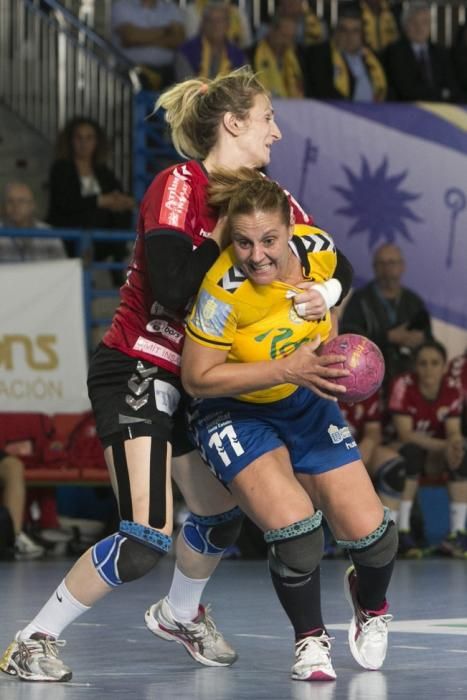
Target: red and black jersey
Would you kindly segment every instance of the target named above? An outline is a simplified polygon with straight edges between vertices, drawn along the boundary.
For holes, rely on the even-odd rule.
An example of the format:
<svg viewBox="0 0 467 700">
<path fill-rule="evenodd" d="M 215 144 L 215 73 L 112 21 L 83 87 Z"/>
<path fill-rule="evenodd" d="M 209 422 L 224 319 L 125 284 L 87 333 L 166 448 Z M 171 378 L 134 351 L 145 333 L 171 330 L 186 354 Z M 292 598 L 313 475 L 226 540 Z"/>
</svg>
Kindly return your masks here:
<svg viewBox="0 0 467 700">
<path fill-rule="evenodd" d="M 448 369 L 448 374 L 455 379 L 461 384 L 464 398 L 464 402 L 467 406 L 467 355 L 463 355 L 455 358 L 450 362 Z"/>
<path fill-rule="evenodd" d="M 159 230 L 189 237 L 194 251 L 211 235 L 217 221 L 217 214 L 209 209 L 206 202 L 207 173 L 199 162 L 192 160 L 185 163 L 173 165 L 157 175 L 148 189 L 141 204 L 137 228 L 137 236 L 125 283 L 120 290 L 120 304 L 114 316 L 111 326 L 103 338 L 104 344 L 133 357 L 139 357 L 179 375 L 184 335 L 184 319 L 188 308 L 181 308 L 176 312 L 164 308 L 152 294 L 146 262 L 144 236 Z M 294 212 L 296 223 L 312 223 L 312 219 L 302 210 L 294 199 L 287 193 Z"/>
<path fill-rule="evenodd" d="M 421 393 L 417 385 L 416 376 L 412 373 L 406 373 L 396 378 L 392 385 L 389 398 L 389 409 L 392 414 L 403 414 L 412 416 L 414 430 L 419 431 L 436 438 L 445 438 L 444 425 L 445 420 L 450 417 L 460 416 L 462 411 L 462 394 L 459 382 L 448 375 L 444 376 L 437 398 L 432 400 L 426 399 Z"/>
<path fill-rule="evenodd" d="M 339 403 L 339 407 L 350 430 L 357 443 L 363 438 L 365 425 L 368 423 L 381 421 L 381 399 L 378 391 L 364 401 L 353 404 Z"/>
</svg>

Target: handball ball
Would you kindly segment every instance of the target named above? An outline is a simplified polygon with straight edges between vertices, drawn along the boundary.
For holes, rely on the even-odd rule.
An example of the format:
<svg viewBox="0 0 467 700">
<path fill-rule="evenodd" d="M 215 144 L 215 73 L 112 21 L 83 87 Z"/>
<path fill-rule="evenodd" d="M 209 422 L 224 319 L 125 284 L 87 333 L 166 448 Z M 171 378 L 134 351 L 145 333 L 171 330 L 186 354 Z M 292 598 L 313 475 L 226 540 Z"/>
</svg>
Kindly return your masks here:
<svg viewBox="0 0 467 700">
<path fill-rule="evenodd" d="M 337 336 L 322 346 L 320 350 L 320 355 L 338 354 L 346 356 L 346 361 L 328 366 L 348 369 L 351 373 L 344 377 L 334 378 L 331 380 L 347 388 L 346 394 L 339 394 L 338 399 L 344 403 L 354 403 L 364 400 L 376 392 L 381 385 L 384 377 L 385 365 L 383 356 L 379 348 L 369 339 L 361 335 L 348 333 Z"/>
</svg>

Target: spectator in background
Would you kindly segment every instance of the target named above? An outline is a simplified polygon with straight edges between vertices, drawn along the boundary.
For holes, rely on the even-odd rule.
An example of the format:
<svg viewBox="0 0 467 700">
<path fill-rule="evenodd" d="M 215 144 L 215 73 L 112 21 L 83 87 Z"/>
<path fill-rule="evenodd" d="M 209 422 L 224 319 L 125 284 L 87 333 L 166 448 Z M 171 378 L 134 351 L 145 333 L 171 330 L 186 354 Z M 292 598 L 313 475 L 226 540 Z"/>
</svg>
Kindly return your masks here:
<svg viewBox="0 0 467 700">
<path fill-rule="evenodd" d="M 362 20 L 359 7 L 353 4 L 342 8 L 332 40 L 306 50 L 303 62 L 305 76 L 306 96 L 321 99 L 343 99 L 361 102 L 380 102 L 386 99 L 387 83 L 383 67 L 372 50 L 364 46 Z"/>
<path fill-rule="evenodd" d="M 65 258 L 66 254 L 62 239 L 56 238 L 14 237 L 0 236 L 0 262 L 5 263 L 25 261 L 48 260 Z M 0 223 L 0 227 L 33 229 L 35 228 L 44 230 L 49 229 L 48 225 L 36 219 L 36 204 L 33 192 L 27 184 L 18 182 L 11 182 L 5 185 L 3 207 L 3 219 Z"/>
<path fill-rule="evenodd" d="M 272 97 L 291 98 L 300 98 L 304 97 L 303 76 L 298 54 L 298 48 L 295 41 L 296 31 L 296 21 L 289 17 L 277 16 L 272 22 L 268 31 L 264 38 L 258 42 L 253 51 L 253 67 L 263 85 L 270 92 Z"/>
<path fill-rule="evenodd" d="M 245 10 L 233 4 L 228 0 L 218 0 L 218 2 L 226 5 L 228 9 L 228 24 L 227 39 L 233 44 L 242 49 L 250 47 L 252 43 L 252 32 L 250 22 Z M 195 0 L 189 3 L 185 10 L 185 30 L 188 38 L 194 38 L 200 31 L 200 26 L 204 10 L 207 4 L 210 4 L 211 0 Z"/>
<path fill-rule="evenodd" d="M 420 474 L 439 474 L 446 470 L 449 476 L 448 487 L 450 502 L 450 533 L 441 544 L 440 549 L 443 553 L 459 558 L 467 559 L 467 535 L 465 530 L 467 511 L 467 455 L 461 430 L 462 392 L 458 382 L 446 374 L 446 351 L 443 345 L 434 340 L 423 343 L 414 353 L 414 373 L 404 373 L 394 381 L 389 398 L 389 408 L 392 414 L 398 438 L 403 446 L 401 451 L 405 456 L 407 467 L 406 485 L 411 485 L 410 495 L 405 488 L 406 497 L 400 503 L 399 530 L 405 531 L 406 537 L 410 537 L 410 513 L 417 489 Z"/>
<path fill-rule="evenodd" d="M 175 63 L 175 75 L 177 82 L 190 77 L 200 77 L 213 79 L 218 75 L 225 75 L 235 68 L 239 68 L 246 63 L 245 54 L 234 44 L 228 40 L 229 18 L 229 6 L 223 2 L 216 2 L 212 0 L 204 6 L 199 34 L 183 43 L 176 54 Z"/>
<path fill-rule="evenodd" d="M 365 45 L 371 48 L 373 52 L 380 53 L 388 45 L 399 39 L 399 31 L 397 25 L 396 19 L 389 4 L 388 0 L 362 0 L 360 4 L 363 26 L 363 36 Z"/>
<path fill-rule="evenodd" d="M 452 50 L 452 58 L 455 76 L 455 78 L 462 92 L 461 101 L 467 102 L 467 23 L 464 23 L 459 29 Z"/>
<path fill-rule="evenodd" d="M 431 25 L 430 6 L 428 2 L 415 0 L 407 4 L 402 16 L 403 37 L 387 47 L 384 58 L 391 98 L 400 101 L 414 101 L 455 102 L 460 98 L 460 91 L 455 79 L 448 50 L 430 41 Z"/>
<path fill-rule="evenodd" d="M 128 229 L 132 227 L 132 214 L 135 203 L 132 197 L 122 192 L 122 187 L 115 175 L 106 164 L 107 148 L 106 138 L 100 126 L 94 121 L 85 117 L 76 117 L 68 122 L 58 139 L 57 158 L 52 165 L 49 180 L 49 193 L 50 199 L 48 217 L 48 221 L 52 226 L 65 228 L 100 229 Z M 93 247 L 96 260 L 108 259 L 121 262 L 126 256 L 126 246 L 124 242 L 96 242 Z M 74 245 L 66 245 L 69 256 L 74 253 Z"/>
<path fill-rule="evenodd" d="M 300 47 L 309 46 L 324 41 L 326 37 L 326 31 L 320 20 L 311 9 L 307 0 L 277 0 L 275 4 L 273 16 L 269 15 L 269 17 L 260 27 L 257 32 L 257 41 L 263 39 L 269 28 L 272 21 L 281 18 L 286 18 L 295 22 L 296 28 L 295 42 Z"/>
<path fill-rule="evenodd" d="M 414 349 L 423 342 L 432 338 L 430 317 L 422 300 L 416 293 L 402 286 L 402 279 L 405 269 L 404 259 L 399 248 L 392 244 L 384 244 L 375 251 L 373 262 L 375 277 L 371 282 L 353 293 L 345 309 L 341 320 L 340 331 L 360 334 L 369 338 L 376 343 L 383 353 L 386 364 L 386 382 L 397 374 L 410 369 Z"/>
<path fill-rule="evenodd" d="M 184 20 L 184 14 L 177 4 L 171 0 L 119 0 L 112 5 L 111 24 L 112 40 L 116 47 L 136 66 L 140 67 L 142 81 L 145 88 L 157 90 L 173 83 L 173 64 L 175 52 L 185 39 Z"/>
<path fill-rule="evenodd" d="M 40 557 L 44 554 L 44 548 L 36 543 L 22 530 L 26 496 L 26 490 L 24 476 L 24 469 L 22 461 L 15 456 L 10 455 L 0 449 L 0 486 L 3 490 L 2 497 L 2 503 L 9 513 L 13 527 L 14 535 L 14 556 L 16 560 L 33 559 Z"/>
</svg>

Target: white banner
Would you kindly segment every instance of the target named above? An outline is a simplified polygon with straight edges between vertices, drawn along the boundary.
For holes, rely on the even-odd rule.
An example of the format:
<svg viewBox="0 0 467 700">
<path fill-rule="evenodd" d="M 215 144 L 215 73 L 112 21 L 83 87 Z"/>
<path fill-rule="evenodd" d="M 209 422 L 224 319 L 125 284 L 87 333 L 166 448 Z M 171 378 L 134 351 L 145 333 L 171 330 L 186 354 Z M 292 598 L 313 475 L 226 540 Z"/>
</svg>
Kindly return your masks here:
<svg viewBox="0 0 467 700">
<path fill-rule="evenodd" d="M 0 265 L 0 412 L 38 412 L 49 413 L 78 412 L 89 408 L 86 385 L 87 365 L 81 264 L 79 260 L 61 260 L 50 262 L 38 262 Z"/>
</svg>

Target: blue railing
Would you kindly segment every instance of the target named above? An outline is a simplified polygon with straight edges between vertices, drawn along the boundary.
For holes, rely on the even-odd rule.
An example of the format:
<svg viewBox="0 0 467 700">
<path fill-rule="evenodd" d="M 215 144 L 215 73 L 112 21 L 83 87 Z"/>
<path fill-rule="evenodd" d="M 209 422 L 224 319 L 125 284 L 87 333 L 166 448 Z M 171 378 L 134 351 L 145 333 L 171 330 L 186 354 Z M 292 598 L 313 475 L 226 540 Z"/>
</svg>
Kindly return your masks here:
<svg viewBox="0 0 467 700">
<path fill-rule="evenodd" d="M 5 237 L 28 238 L 57 238 L 74 242 L 75 256 L 83 260 L 83 297 L 86 334 L 88 351 L 91 352 L 93 348 L 92 333 L 93 328 L 101 326 L 108 326 L 112 318 L 94 317 L 92 303 L 96 298 L 111 297 L 117 298 L 119 294 L 118 288 L 100 289 L 93 289 L 93 272 L 99 270 L 125 270 L 128 262 L 98 262 L 93 260 L 92 255 L 93 242 L 110 242 L 135 241 L 135 232 L 123 231 L 68 229 L 40 229 L 36 228 L 28 229 L 23 229 L 0 227 L 0 236 Z"/>
<path fill-rule="evenodd" d="M 179 162 L 183 160 L 175 150 L 172 144 L 162 110 L 154 114 L 154 104 L 159 94 L 149 91 L 141 91 L 133 97 L 133 191 L 136 201 L 140 202 L 147 188 L 156 174 L 172 162 Z"/>
</svg>

